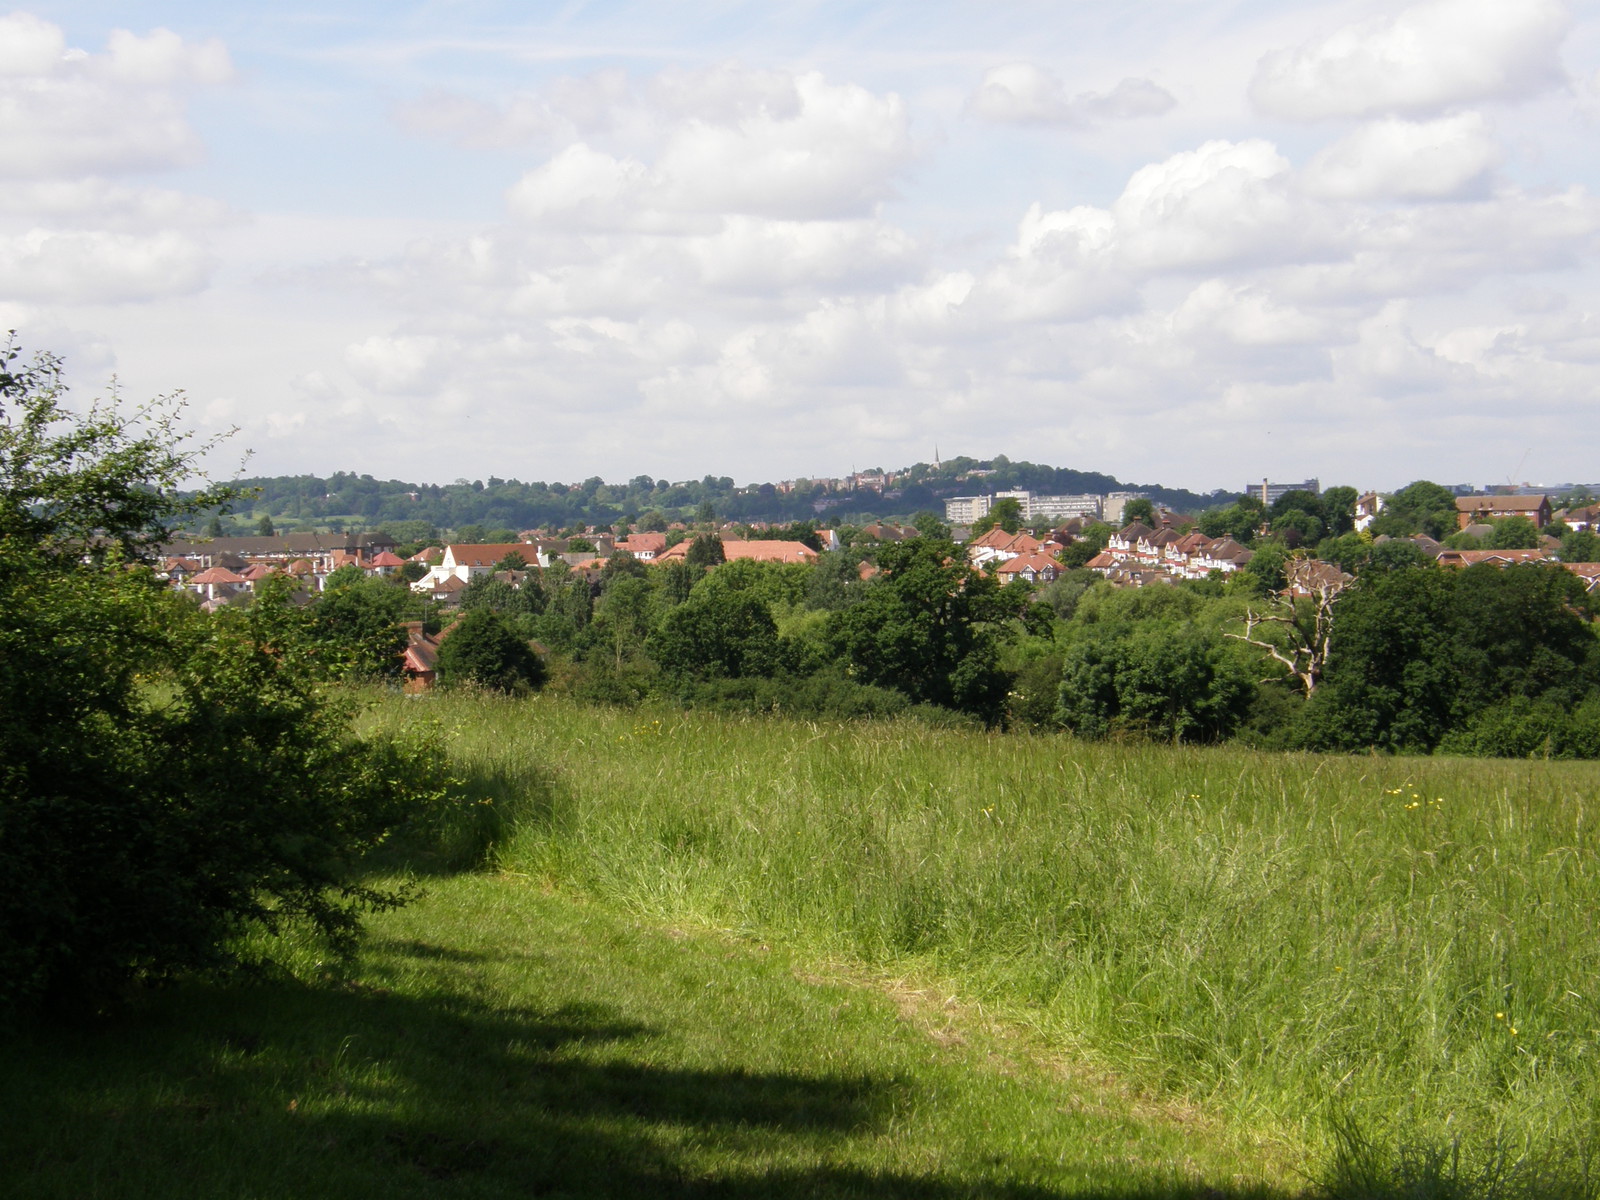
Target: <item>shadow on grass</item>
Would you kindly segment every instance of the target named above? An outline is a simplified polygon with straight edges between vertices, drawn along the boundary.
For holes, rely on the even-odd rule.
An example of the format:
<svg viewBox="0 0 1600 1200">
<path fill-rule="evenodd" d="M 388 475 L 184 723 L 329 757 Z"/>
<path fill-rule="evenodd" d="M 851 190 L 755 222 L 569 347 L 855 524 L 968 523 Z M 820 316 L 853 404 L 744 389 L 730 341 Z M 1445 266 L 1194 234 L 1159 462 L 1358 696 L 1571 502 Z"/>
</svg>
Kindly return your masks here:
<svg viewBox="0 0 1600 1200">
<path fill-rule="evenodd" d="M 381 848 L 369 855 L 363 867 L 371 875 L 407 874 L 427 879 L 491 866 L 499 849 L 520 825 L 548 821 L 554 808 L 556 783 L 552 774 L 536 767 L 476 760 L 467 765 L 456 763 L 457 781 L 447 798 L 414 815 Z"/>
<path fill-rule="evenodd" d="M 330 982 L 322 986 L 184 987 L 86 1032 L 36 1031 L 11 1041 L 0 1070 L 0 1161 L 7 1196 L 224 1197 L 600 1197 L 854 1197 L 1037 1200 L 1068 1194 L 1012 1181 L 1001 1165 L 916 1173 L 855 1164 L 883 1157 L 875 1147 L 920 1099 L 904 1080 L 832 1073 L 697 1069 L 654 1062 L 663 1033 L 601 1006 L 571 1004 L 545 1011 L 488 1007 L 456 991 L 406 996 L 368 985 Z M 1273 1200 L 1275 1193 L 1127 1181 L 1119 1176 L 1075 1196 L 1233 1200 Z M 386 951 L 427 960 L 437 950 L 422 943 L 392 943 Z"/>
</svg>

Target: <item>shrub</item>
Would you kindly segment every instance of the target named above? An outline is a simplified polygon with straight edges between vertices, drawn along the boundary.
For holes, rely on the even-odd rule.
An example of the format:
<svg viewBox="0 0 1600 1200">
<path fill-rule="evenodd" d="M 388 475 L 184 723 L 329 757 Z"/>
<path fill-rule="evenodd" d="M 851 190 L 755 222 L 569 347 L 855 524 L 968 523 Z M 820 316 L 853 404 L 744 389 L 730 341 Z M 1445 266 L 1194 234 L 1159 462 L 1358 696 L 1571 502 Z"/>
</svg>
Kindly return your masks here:
<svg viewBox="0 0 1600 1200">
<path fill-rule="evenodd" d="M 545 664 L 528 642 L 520 637 L 500 614 L 490 608 L 479 608 L 466 613 L 444 636 L 438 652 L 437 666 L 440 683 L 449 686 L 474 685 L 495 691 L 510 692 L 534 690 L 542 686 L 548 677 Z"/>
<path fill-rule="evenodd" d="M 399 903 L 402 897 L 358 882 L 359 859 L 436 789 L 424 754 L 399 743 L 352 735 L 346 708 L 329 700 L 310 679 L 304 624 L 281 597 L 209 617 L 170 594 L 153 574 L 128 562 L 170 534 L 175 521 L 230 499 L 225 487 L 178 495 L 198 453 L 174 427 L 171 406 L 146 408 L 130 418 L 102 406 L 81 417 L 62 409 L 58 364 L 48 356 L 19 371 L 14 351 L 0 358 L 0 655 L 0 761 L 0 1010 L 47 1002 L 57 1011 L 95 1005 L 127 982 L 233 963 L 234 936 L 252 925 L 274 932 L 303 919 L 341 946 L 349 943 L 362 910 Z"/>
</svg>

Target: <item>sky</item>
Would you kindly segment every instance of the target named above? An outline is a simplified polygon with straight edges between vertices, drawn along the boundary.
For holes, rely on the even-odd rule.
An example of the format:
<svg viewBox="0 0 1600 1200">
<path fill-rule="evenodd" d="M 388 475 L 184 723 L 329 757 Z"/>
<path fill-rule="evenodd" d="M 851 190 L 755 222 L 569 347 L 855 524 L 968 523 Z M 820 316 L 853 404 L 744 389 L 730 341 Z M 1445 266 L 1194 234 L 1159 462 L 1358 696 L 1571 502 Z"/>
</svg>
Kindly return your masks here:
<svg viewBox="0 0 1600 1200">
<path fill-rule="evenodd" d="M 416 481 L 732 476 L 740 484 L 996 454 L 1207 492 L 1267 477 L 1392 490 L 1416 478 L 1479 485 L 1600 481 L 1600 5 L 1549 0 L 1334 0 L 921 0 L 898 2 L 507 3 L 475 0 L 236 3 L 65 1 L 0 12 L 0 323 L 25 347 L 64 355 L 77 404 L 115 388 L 129 401 L 183 390 L 196 431 L 237 430 L 212 469 L 256 475 L 349 471 Z"/>
</svg>

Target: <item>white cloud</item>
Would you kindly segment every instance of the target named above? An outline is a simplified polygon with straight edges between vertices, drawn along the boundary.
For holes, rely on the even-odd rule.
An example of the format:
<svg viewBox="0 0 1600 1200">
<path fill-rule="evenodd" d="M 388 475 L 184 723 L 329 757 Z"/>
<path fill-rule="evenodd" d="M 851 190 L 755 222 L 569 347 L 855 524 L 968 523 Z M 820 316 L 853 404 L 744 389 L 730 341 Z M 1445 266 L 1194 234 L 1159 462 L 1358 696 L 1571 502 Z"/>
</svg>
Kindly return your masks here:
<svg viewBox="0 0 1600 1200">
<path fill-rule="evenodd" d="M 200 143 L 187 121 L 181 85 L 223 83 L 233 72 L 225 48 L 215 41 L 194 45 L 163 29 L 142 38 L 122 30 L 112 33 L 107 54 L 96 55 L 67 50 L 61 30 L 30 15 L 19 13 L 0 19 L 0 177 L 35 178 L 79 174 L 105 174 L 170 167 L 194 162 L 201 153 Z"/>
<path fill-rule="evenodd" d="M 1462 103 L 1523 98 L 1559 84 L 1565 77 L 1558 50 L 1572 23 L 1566 4 L 1558 0 L 1429 0 L 1390 17 L 1348 26 L 1328 36 L 1263 56 L 1250 87 L 1250 99 L 1261 113 L 1298 120 L 1390 114 L 1425 115 Z"/>
<path fill-rule="evenodd" d="M 800 99 L 798 111 L 788 115 L 762 110 L 728 125 L 694 121 L 676 127 L 657 160 L 655 170 L 663 206 L 681 210 L 749 213 L 788 219 L 837 218 L 867 214 L 893 194 L 893 179 L 911 160 L 912 148 L 905 105 L 893 94 L 878 96 L 858 86 L 829 84 L 820 74 L 807 73 L 794 80 Z"/>
<path fill-rule="evenodd" d="M 507 209 L 520 220 L 547 228 L 618 229 L 658 222 L 658 217 L 646 207 L 649 169 L 637 160 L 619 159 L 581 143 L 567 147 L 536 169 L 525 174 L 507 193 Z"/>
<path fill-rule="evenodd" d="M 228 53 L 219 42 L 192 43 L 163 28 L 142 37 L 121 29 L 110 34 L 103 54 L 69 48 L 61 29 L 31 14 L 0 16 L 0 298 L 64 304 L 118 303 L 192 294 L 206 285 L 217 259 L 199 235 L 232 218 L 225 204 L 165 189 L 115 182 L 115 176 L 183 166 L 201 158 L 203 148 L 185 113 L 189 86 L 224 82 L 233 75 Z"/>
<path fill-rule="evenodd" d="M 800 117 L 804 103 L 793 72 L 748 68 L 732 61 L 697 69 L 671 67 L 640 79 L 614 67 L 584 75 L 559 77 L 538 90 L 519 91 L 499 101 L 488 101 L 456 92 L 435 89 L 395 107 L 395 118 L 408 131 L 479 147 L 502 148 L 541 142 L 617 139 L 639 148 L 659 144 L 675 126 L 690 122 L 732 128 L 753 121 L 789 121 Z"/>
<path fill-rule="evenodd" d="M 59 28 L 29 13 L 16 12 L 0 18 L 0 77 L 22 77 L 47 75 L 60 65 L 66 52 L 65 36 Z"/>
<path fill-rule="evenodd" d="M 717 234 L 688 239 L 684 247 L 696 265 L 700 280 L 709 288 L 753 293 L 810 286 L 826 286 L 847 290 L 883 285 L 903 277 L 917 255 L 915 243 L 905 232 L 880 220 L 792 221 L 732 215 Z"/>
<path fill-rule="evenodd" d="M 347 367 L 362 384 L 382 393 L 419 394 L 435 387 L 444 373 L 448 347 L 441 339 L 430 336 L 380 336 L 370 337 L 347 347 L 345 357 Z"/>
<path fill-rule="evenodd" d="M 0 236 L 0 285 L 8 298 L 84 303 L 108 303 L 187 294 L 202 288 L 215 264 L 209 252 L 197 241 L 173 230 L 144 236 L 89 231 L 61 233 L 36 229 L 17 236 Z"/>
<path fill-rule="evenodd" d="M 1502 157 L 1483 117 L 1475 111 L 1419 123 L 1389 117 L 1360 127 L 1316 155 L 1304 171 L 1305 186 L 1315 194 L 1349 200 L 1445 198 L 1479 190 Z"/>
<path fill-rule="evenodd" d="M 1210 278 L 1194 288 L 1171 316 L 1173 327 L 1188 336 L 1203 335 L 1221 337 L 1238 346 L 1259 347 L 1318 344 L 1327 341 L 1335 332 L 1328 322 L 1281 303 L 1268 292 L 1257 286 Z"/>
<path fill-rule="evenodd" d="M 183 83 L 218 84 L 230 81 L 234 76 L 233 66 L 225 46 L 215 38 L 201 43 L 189 43 L 172 31 L 159 28 L 142 37 L 126 30 L 113 30 L 108 40 L 108 59 L 105 65 L 106 75 L 120 83 L 142 86 L 166 86 Z"/>
<path fill-rule="evenodd" d="M 1159 116 L 1176 107 L 1175 97 L 1148 79 L 1125 77 L 1108 93 L 1083 92 L 1070 96 L 1063 81 L 1049 69 L 1021 61 L 987 70 L 978 90 L 969 100 L 969 109 L 983 119 L 999 123 L 1068 126 L 1082 126 L 1104 121 Z"/>
<path fill-rule="evenodd" d="M 229 207 L 216 200 L 166 189 L 129 187 L 98 178 L 0 182 L 0 215 L 26 216 L 40 224 L 72 226 L 92 222 L 103 229 L 122 231 L 147 231 L 167 227 L 193 229 L 219 225 L 232 217 Z"/>
</svg>

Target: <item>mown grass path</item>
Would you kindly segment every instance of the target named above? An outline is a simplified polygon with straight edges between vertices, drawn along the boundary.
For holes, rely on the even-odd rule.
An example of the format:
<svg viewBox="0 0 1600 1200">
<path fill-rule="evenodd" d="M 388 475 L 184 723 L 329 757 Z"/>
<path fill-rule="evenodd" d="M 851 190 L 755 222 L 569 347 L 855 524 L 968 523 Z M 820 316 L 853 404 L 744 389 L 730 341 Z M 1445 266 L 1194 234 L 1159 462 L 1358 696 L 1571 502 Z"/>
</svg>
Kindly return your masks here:
<svg viewBox="0 0 1600 1200">
<path fill-rule="evenodd" d="M 192 985 L 152 995 L 90 1031 L 39 1031 L 5 1045 L 0 1074 L 0 1193 L 15 1198 L 261 1197 L 963 1197 L 1283 1197 L 1299 1189 L 1268 1147 L 1234 1146 L 1198 1114 L 1143 1102 L 1096 1075 L 1049 1060 L 1031 1039 L 931 990 L 851 978 L 793 961 L 781 947 L 641 924 L 600 906 L 548 894 L 516 876 L 467 875 L 437 880 L 419 904 L 372 919 L 370 941 L 352 968 L 318 973 L 309 950 L 296 966 L 315 983 L 279 981 L 215 988 Z"/>
</svg>

